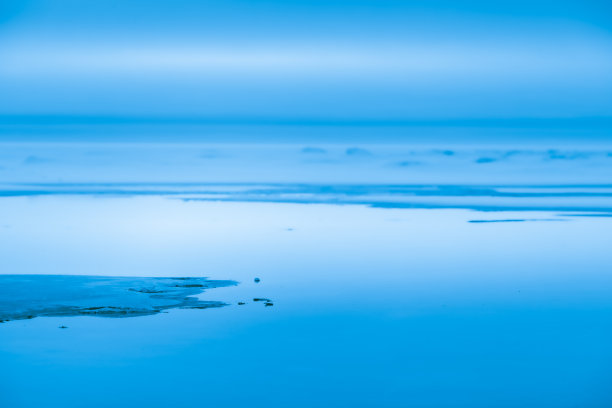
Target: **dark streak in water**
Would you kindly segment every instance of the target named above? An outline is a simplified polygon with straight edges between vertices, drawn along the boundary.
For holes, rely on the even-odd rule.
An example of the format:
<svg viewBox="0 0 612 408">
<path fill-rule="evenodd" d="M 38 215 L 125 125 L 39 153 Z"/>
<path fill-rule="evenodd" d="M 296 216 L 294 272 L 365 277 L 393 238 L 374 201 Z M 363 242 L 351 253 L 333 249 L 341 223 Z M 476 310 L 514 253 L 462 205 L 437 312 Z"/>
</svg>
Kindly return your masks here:
<svg viewBox="0 0 612 408">
<path fill-rule="evenodd" d="M 470 220 L 467 222 L 472 223 L 490 223 L 513 222 L 541 222 L 539 221 L 546 222 L 553 222 L 566 221 L 568 220 L 558 219 L 494 219 L 492 220 Z"/>
<path fill-rule="evenodd" d="M 237 285 L 234 281 L 209 280 L 205 278 L 180 278 L 114 277 L 58 275 L 0 275 L 0 322 L 32 318 L 42 316 L 81 316 L 126 317 L 153 315 L 168 309 L 178 308 L 189 309 L 201 309 L 225 306 L 225 302 L 200 300 L 195 296 L 207 289 Z"/>
<path fill-rule="evenodd" d="M 612 217 L 612 213 L 590 213 L 586 214 L 559 214 L 560 216 L 569 217 Z"/>
<path fill-rule="evenodd" d="M 186 201 L 207 201 L 355 205 L 365 205 L 377 208 L 398 209 L 423 208 L 470 209 L 480 211 L 551 211 L 612 213 L 612 185 L 525 185 L 521 186 L 457 185 L 347 184 L 310 184 L 204 183 L 53 183 L 45 184 L 0 184 L 0 197 L 71 195 L 132 197 L 139 196 L 161 196 L 172 197 Z M 575 198 L 594 198 L 582 203 Z"/>
<path fill-rule="evenodd" d="M 502 219 L 500 220 L 470 220 L 467 222 L 472 223 L 490 223 L 509 222 L 524 222 L 528 220 L 524 219 Z"/>
</svg>

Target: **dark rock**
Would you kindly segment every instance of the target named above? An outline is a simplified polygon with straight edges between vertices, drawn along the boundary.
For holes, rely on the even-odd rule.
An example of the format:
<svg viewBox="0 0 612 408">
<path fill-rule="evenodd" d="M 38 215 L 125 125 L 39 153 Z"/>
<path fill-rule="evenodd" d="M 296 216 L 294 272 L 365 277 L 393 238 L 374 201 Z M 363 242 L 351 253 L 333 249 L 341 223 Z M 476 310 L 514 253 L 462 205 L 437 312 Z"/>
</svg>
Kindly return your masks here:
<svg viewBox="0 0 612 408">
<path fill-rule="evenodd" d="M 191 309 L 201 309 L 225 306 L 224 302 L 198 300 L 195 296 L 207 289 L 235 285 L 234 281 L 215 281 L 204 278 L 153 278 L 51 275 L 0 275 L 0 321 L 30 319 L 40 316 L 80 316 L 125 317 L 152 315 L 174 308 Z"/>
</svg>

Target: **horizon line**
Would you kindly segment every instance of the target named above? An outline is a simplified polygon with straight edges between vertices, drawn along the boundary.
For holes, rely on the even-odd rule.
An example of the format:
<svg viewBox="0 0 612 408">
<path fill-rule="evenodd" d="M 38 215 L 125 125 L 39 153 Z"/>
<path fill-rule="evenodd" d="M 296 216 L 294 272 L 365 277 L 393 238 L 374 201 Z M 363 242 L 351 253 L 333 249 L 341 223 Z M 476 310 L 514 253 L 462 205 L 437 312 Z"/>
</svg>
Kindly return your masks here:
<svg viewBox="0 0 612 408">
<path fill-rule="evenodd" d="M 339 117 L 334 118 L 314 117 L 278 117 L 262 116 L 258 117 L 240 116 L 161 115 L 129 115 L 107 114 L 0 114 L 0 125 L 17 126 L 22 125 L 31 126 L 41 125 L 45 126 L 52 125 L 145 125 L 149 124 L 162 125 L 196 125 L 239 126 L 243 125 L 256 126 L 350 126 L 393 127 L 499 127 L 564 126 L 570 125 L 581 126 L 612 127 L 612 116 L 545 117 L 497 117 L 441 118 L 418 119 L 414 118 L 361 118 Z"/>
</svg>

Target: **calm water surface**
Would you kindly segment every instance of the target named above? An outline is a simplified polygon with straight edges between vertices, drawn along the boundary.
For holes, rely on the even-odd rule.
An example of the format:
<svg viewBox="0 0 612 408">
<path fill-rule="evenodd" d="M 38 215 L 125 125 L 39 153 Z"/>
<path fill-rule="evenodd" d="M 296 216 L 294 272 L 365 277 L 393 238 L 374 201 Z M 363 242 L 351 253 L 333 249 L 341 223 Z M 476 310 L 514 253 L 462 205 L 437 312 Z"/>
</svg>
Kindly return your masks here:
<svg viewBox="0 0 612 408">
<path fill-rule="evenodd" d="M 201 299 L 227 302 L 229 306 L 206 310 L 172 310 L 158 315 L 120 319 L 88 317 L 38 318 L 0 324 L 0 402 L 7 407 L 211 406 L 482 407 L 608 407 L 612 401 L 612 284 L 610 242 L 612 218 L 579 216 L 556 211 L 506 211 L 482 212 L 465 209 L 373 208 L 369 206 L 262 202 L 189 201 L 167 196 L 132 196 L 51 195 L 8 197 L 0 199 L 0 255 L 3 273 L 141 276 L 202 276 L 240 281 L 238 286 L 208 290 Z M 254 297 L 272 298 L 274 307 L 263 307 Z"/>
</svg>

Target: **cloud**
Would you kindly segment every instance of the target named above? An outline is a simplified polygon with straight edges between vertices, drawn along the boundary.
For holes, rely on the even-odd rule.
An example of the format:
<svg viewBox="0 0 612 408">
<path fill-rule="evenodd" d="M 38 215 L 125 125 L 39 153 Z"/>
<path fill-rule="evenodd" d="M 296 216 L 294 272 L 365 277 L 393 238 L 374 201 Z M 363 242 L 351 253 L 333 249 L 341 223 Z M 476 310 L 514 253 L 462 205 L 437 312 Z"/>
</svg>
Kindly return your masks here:
<svg viewBox="0 0 612 408">
<path fill-rule="evenodd" d="M 490 163 L 498 161 L 498 159 L 489 157 L 481 157 L 477 159 L 476 158 L 475 163 L 482 164 Z"/>
<path fill-rule="evenodd" d="M 327 152 L 325 149 L 317 147 L 305 147 L 301 149 L 301 153 L 304 154 L 312 154 L 317 155 L 326 154 Z"/>
<path fill-rule="evenodd" d="M 33 155 L 27 157 L 23 160 L 23 164 L 26 165 L 34 165 L 43 164 L 48 162 L 51 160 L 45 158 Z"/>
<path fill-rule="evenodd" d="M 549 150 L 547 153 L 547 159 L 552 160 L 567 160 L 588 159 L 590 156 L 590 154 L 586 152 L 570 151 Z"/>
<path fill-rule="evenodd" d="M 345 153 L 347 156 L 358 157 L 369 157 L 374 155 L 368 150 L 362 148 L 352 147 L 354 148 L 350 148 L 346 149 Z"/>
<path fill-rule="evenodd" d="M 421 163 L 417 161 L 405 160 L 406 161 L 401 161 L 396 164 L 400 167 L 411 167 L 416 165 L 420 165 Z"/>
</svg>

